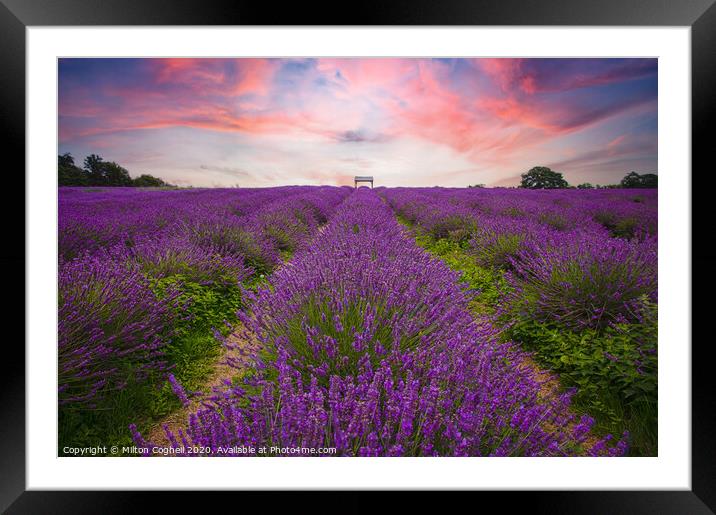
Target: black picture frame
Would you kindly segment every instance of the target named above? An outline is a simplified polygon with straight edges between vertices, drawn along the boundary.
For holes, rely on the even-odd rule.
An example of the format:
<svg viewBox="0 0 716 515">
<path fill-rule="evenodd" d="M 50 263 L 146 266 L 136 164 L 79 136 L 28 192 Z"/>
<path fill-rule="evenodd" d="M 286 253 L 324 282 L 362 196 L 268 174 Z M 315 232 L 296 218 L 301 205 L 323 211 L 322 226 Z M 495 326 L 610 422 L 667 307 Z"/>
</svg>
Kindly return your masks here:
<svg viewBox="0 0 716 515">
<path fill-rule="evenodd" d="M 18 222 L 18 212 L 25 213 L 25 179 L 19 171 L 25 169 L 25 29 L 30 26 L 99 25 L 360 25 L 520 25 L 691 26 L 692 41 L 692 169 L 707 173 L 712 144 L 707 133 L 716 109 L 716 7 L 713 0 L 500 0 L 400 1 L 389 4 L 372 1 L 349 5 L 336 3 L 333 8 L 296 3 L 278 6 L 262 2 L 191 0 L 0 0 L 0 131 L 7 150 L 3 159 L 6 198 L 1 202 L 4 243 L 0 261 L 11 300 L 3 311 L 6 329 L 14 327 L 19 335 L 5 339 L 0 394 L 0 509 L 10 513 L 138 513 L 150 507 L 146 497 L 157 495 L 144 492 L 89 492 L 25 491 L 25 384 L 25 354 L 18 342 L 24 339 L 24 328 L 16 322 L 25 318 L 24 278 L 15 271 L 25 267 L 25 225 Z M 692 337 L 692 491 L 531 492 L 480 492 L 482 499 L 509 497 L 510 506 L 523 502 L 532 513 L 576 513 L 613 514 L 666 513 L 703 514 L 716 512 L 716 447 L 713 436 L 716 407 L 709 350 L 713 342 L 696 332 Z M 709 249 L 710 212 L 707 188 L 693 188 L 696 174 L 692 173 L 692 237 L 700 234 L 702 239 L 692 238 L 692 277 L 696 267 L 700 272 L 692 290 L 692 321 L 708 320 L 711 307 L 707 294 L 712 290 L 716 251 Z M 342 511 L 371 510 L 362 493 L 352 492 L 342 503 Z M 186 505 L 187 493 L 163 495 L 161 513 Z M 423 504 L 423 496 L 415 492 L 407 503 Z M 305 494 L 293 493 L 290 503 L 302 503 Z M 215 500 L 223 500 L 230 493 L 211 493 Z M 688 179 L 689 170 L 676 171 Z"/>
</svg>

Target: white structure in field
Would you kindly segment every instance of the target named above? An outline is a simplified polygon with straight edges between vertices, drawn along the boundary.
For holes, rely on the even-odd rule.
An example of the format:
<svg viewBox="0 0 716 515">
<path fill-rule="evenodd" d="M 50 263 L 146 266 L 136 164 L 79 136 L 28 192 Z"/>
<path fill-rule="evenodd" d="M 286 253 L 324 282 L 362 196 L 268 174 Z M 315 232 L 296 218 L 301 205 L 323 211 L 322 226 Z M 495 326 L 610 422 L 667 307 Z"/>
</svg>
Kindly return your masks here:
<svg viewBox="0 0 716 515">
<path fill-rule="evenodd" d="M 357 188 L 357 184 L 360 182 L 370 182 L 371 186 L 372 189 L 373 187 L 373 176 L 355 176 L 354 179 L 354 187 Z"/>
</svg>

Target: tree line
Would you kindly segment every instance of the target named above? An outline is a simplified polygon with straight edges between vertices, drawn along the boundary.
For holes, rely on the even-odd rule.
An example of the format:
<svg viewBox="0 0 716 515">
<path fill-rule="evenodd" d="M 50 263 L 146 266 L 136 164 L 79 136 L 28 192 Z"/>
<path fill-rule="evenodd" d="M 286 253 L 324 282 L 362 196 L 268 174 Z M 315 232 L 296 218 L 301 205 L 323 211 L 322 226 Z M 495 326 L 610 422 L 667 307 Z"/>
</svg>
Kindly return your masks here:
<svg viewBox="0 0 716 515">
<path fill-rule="evenodd" d="M 58 156 L 58 186 L 101 186 L 150 187 L 175 187 L 161 179 L 148 174 L 143 174 L 133 179 L 126 169 L 112 161 L 104 161 L 102 157 L 92 154 L 86 157 L 82 168 L 76 165 L 73 157 L 69 152 Z"/>
<path fill-rule="evenodd" d="M 561 173 L 554 171 L 547 167 L 541 166 L 531 168 L 528 172 L 521 175 L 521 180 L 520 187 L 531 189 L 555 189 L 574 188 L 575 186 L 570 186 Z M 576 186 L 578 189 L 627 188 L 658 188 L 658 176 L 655 174 L 642 174 L 632 171 L 623 178 L 619 184 L 605 185 L 602 186 L 589 183 L 583 183 Z"/>
</svg>

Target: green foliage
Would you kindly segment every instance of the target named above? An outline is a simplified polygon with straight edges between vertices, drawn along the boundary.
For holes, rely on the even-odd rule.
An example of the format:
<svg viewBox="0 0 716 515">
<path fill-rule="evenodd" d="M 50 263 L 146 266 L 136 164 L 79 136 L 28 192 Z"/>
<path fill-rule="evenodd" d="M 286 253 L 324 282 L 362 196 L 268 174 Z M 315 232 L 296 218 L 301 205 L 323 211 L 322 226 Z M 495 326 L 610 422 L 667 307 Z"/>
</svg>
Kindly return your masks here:
<svg viewBox="0 0 716 515">
<path fill-rule="evenodd" d="M 576 186 L 579 189 L 594 189 L 594 186 L 590 183 L 583 183 Z"/>
<path fill-rule="evenodd" d="M 550 211 L 546 211 L 539 214 L 538 219 L 540 222 L 550 226 L 556 230 L 563 231 L 567 229 L 570 225 L 568 221 L 563 214 Z"/>
<path fill-rule="evenodd" d="M 132 180 L 132 185 L 136 187 L 165 187 L 170 186 L 161 179 L 148 174 L 143 174 Z"/>
<path fill-rule="evenodd" d="M 221 354 L 221 346 L 214 336 L 203 331 L 187 332 L 184 336 L 173 341 L 166 349 L 166 355 L 170 362 L 176 365 L 173 372 L 178 381 L 188 391 L 194 391 L 201 388 L 204 380 L 213 370 L 213 366 Z M 168 383 L 163 386 L 168 389 L 167 393 L 172 393 Z M 172 399 L 177 401 L 174 407 L 178 407 L 178 399 L 172 394 Z"/>
<path fill-rule="evenodd" d="M 469 253 L 466 243 L 461 243 L 443 238 L 437 240 L 426 234 L 417 233 L 415 237 L 418 244 L 427 251 L 440 258 L 452 269 L 461 273 L 461 280 L 468 284 L 469 288 L 477 291 L 478 295 L 473 305 L 476 310 L 488 312 L 492 311 L 498 300 L 507 287 L 503 272 L 493 268 L 481 266 L 475 256 Z"/>
<path fill-rule="evenodd" d="M 594 216 L 594 220 L 601 224 L 607 229 L 609 230 L 612 236 L 628 239 L 633 238 L 639 222 L 635 217 L 627 217 L 619 219 L 615 213 L 608 211 L 599 211 Z"/>
<path fill-rule="evenodd" d="M 184 274 L 178 274 L 158 279 L 152 279 L 152 288 L 159 297 L 163 297 L 169 290 L 178 290 L 180 293 L 178 297 L 178 308 L 180 312 L 188 315 L 178 328 L 180 336 L 184 336 L 195 331 L 209 332 L 214 329 L 221 330 L 225 327 L 225 320 L 233 319 L 237 310 L 242 307 L 241 291 L 238 284 L 234 285 L 226 284 L 219 287 L 214 284 L 202 284 L 188 280 Z"/>
<path fill-rule="evenodd" d="M 507 207 L 509 208 L 504 209 L 501 214 L 515 218 L 519 218 L 525 216 L 526 216 L 526 212 L 516 207 Z"/>
<path fill-rule="evenodd" d="M 623 178 L 620 184 L 621 188 L 658 188 L 658 176 L 655 174 L 645 174 L 641 175 L 633 171 L 632 171 Z"/>
<path fill-rule="evenodd" d="M 86 171 L 80 168 L 75 165 L 73 156 L 69 153 L 66 153 L 58 156 L 58 186 L 87 186 L 89 183 Z"/>
<path fill-rule="evenodd" d="M 58 156 L 58 186 L 126 186 L 149 187 L 173 187 L 161 179 L 145 174 L 133 180 L 126 169 L 114 162 L 104 161 L 102 157 L 92 153 L 84 159 L 84 169 L 75 165 L 74 158 L 69 152 Z"/>
<path fill-rule="evenodd" d="M 627 239 L 631 239 L 635 236 L 635 232 L 637 228 L 639 223 L 637 219 L 632 217 L 627 217 L 619 220 L 613 230 L 611 231 L 614 236 Z"/>
<path fill-rule="evenodd" d="M 550 189 L 567 188 L 569 185 L 561 173 L 556 172 L 547 167 L 541 166 L 531 168 L 528 172 L 521 175 L 521 188 L 538 189 Z"/>
<path fill-rule="evenodd" d="M 460 216 L 448 216 L 437 221 L 430 229 L 429 235 L 435 239 L 447 238 L 453 241 L 460 243 L 468 241 L 475 225 L 474 221 L 466 219 Z"/>
<path fill-rule="evenodd" d="M 595 221 L 601 224 L 606 228 L 611 231 L 616 225 L 618 219 L 616 214 L 611 211 L 603 210 L 595 213 L 593 217 Z"/>
<path fill-rule="evenodd" d="M 490 268 L 495 268 L 505 270 L 512 268 L 510 262 L 510 258 L 515 256 L 520 249 L 525 236 L 521 234 L 500 234 L 489 244 L 481 245 L 474 251 L 477 262 L 481 265 Z"/>
<path fill-rule="evenodd" d="M 522 321 L 513 325 L 505 336 L 520 342 L 529 350 L 534 351 L 537 362 L 558 374 L 563 385 L 577 387 L 574 403 L 577 408 L 593 416 L 597 424 L 597 429 L 605 433 L 620 434 L 626 429 L 630 432 L 632 440 L 631 455 L 652 455 L 656 452 L 657 402 L 657 339 L 656 306 L 648 306 L 649 313 L 646 322 L 639 324 L 620 324 L 601 331 L 591 329 L 575 332 L 554 325 L 532 321 Z"/>
</svg>

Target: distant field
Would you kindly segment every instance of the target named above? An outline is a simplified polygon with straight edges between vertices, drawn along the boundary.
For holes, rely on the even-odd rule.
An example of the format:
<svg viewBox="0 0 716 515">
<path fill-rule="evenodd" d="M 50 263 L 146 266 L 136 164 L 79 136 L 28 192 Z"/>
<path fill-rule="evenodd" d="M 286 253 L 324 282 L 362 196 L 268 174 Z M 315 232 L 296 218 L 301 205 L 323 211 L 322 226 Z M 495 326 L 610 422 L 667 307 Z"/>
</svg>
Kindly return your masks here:
<svg viewBox="0 0 716 515">
<path fill-rule="evenodd" d="M 366 188 L 299 186 L 257 189 L 59 188 L 59 318 L 58 337 L 59 455 L 74 455 L 82 447 L 111 444 L 126 448 L 120 454 L 135 455 L 496 456 L 656 456 L 657 446 L 657 195 L 656 189 L 544 190 L 473 188 Z"/>
</svg>

